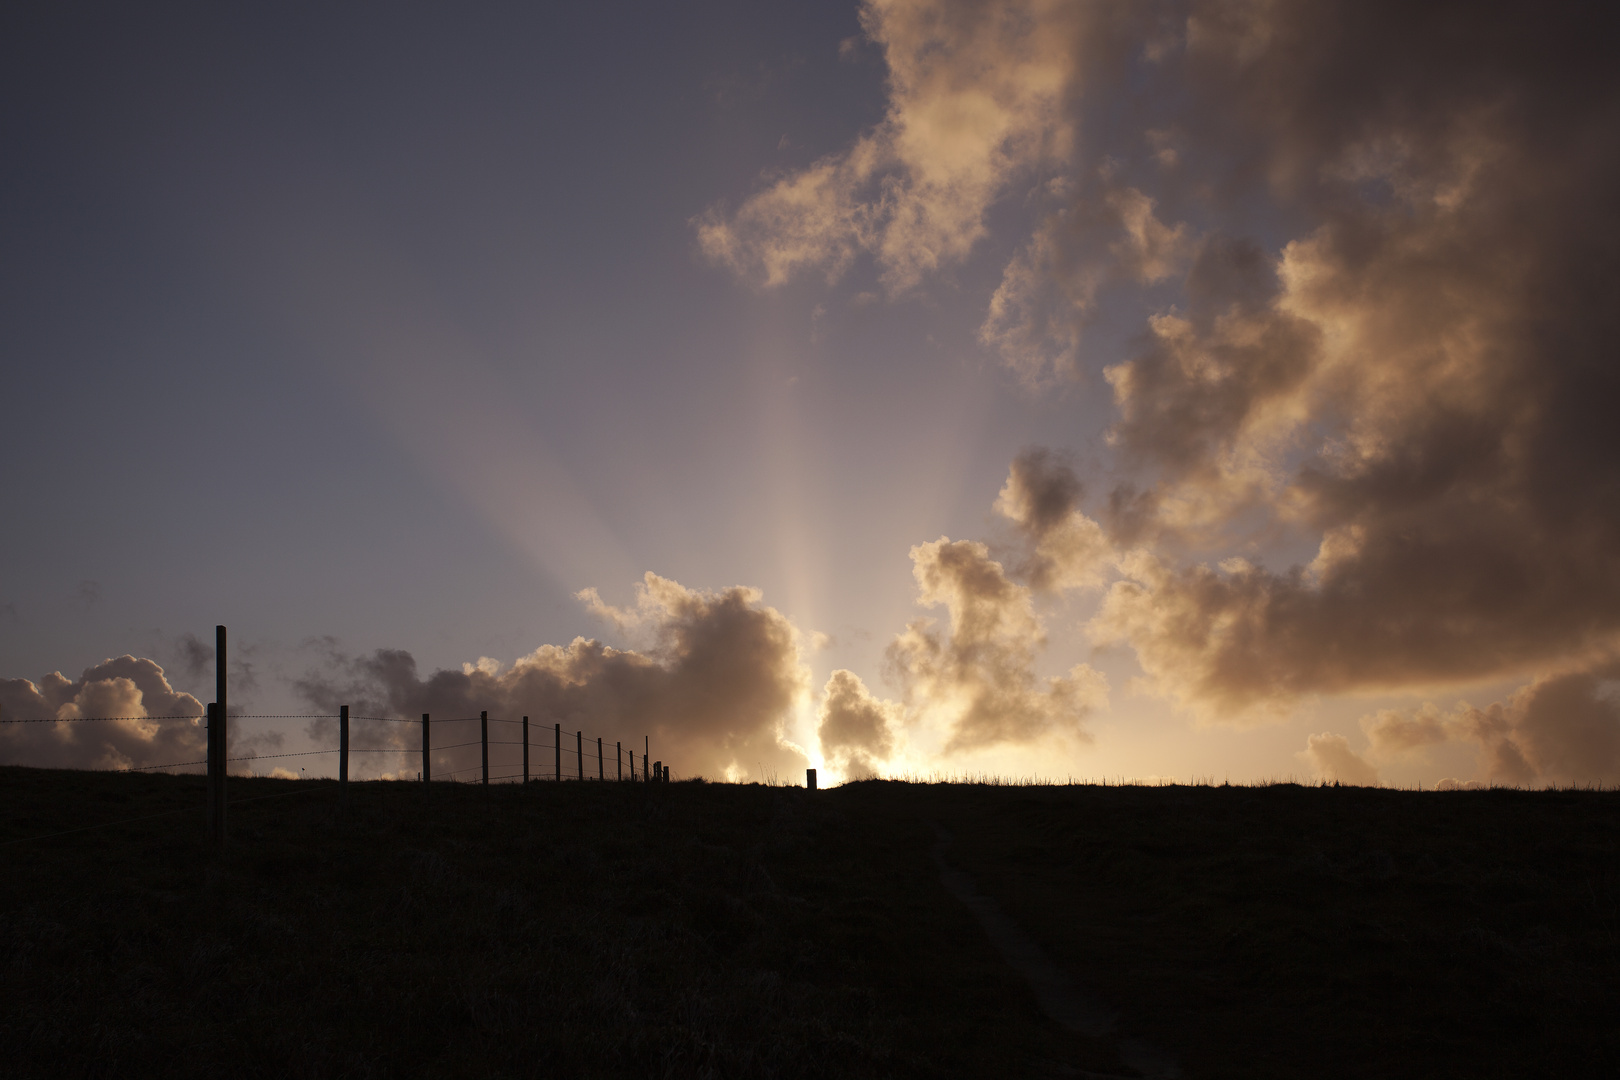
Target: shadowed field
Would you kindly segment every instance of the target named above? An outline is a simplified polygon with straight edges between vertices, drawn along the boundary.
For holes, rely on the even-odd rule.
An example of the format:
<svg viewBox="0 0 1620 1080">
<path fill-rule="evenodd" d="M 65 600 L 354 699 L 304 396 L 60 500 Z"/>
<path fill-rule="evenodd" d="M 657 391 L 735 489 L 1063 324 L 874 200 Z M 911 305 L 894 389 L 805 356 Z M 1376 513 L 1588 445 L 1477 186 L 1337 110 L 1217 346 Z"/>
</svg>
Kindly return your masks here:
<svg viewBox="0 0 1620 1080">
<path fill-rule="evenodd" d="M 528 788 L 354 784 L 345 810 L 332 783 L 233 779 L 232 845 L 218 858 L 204 844 L 201 778 L 0 769 L 0 842 L 179 809 L 165 817 L 0 847 L 0 1039 L 13 1075 L 231 1075 L 1017 1076 L 1134 1075 L 1120 1048 L 1136 1039 L 1164 1049 L 1187 1077 L 1598 1075 L 1617 1066 L 1620 797 L 1609 793 L 1504 791 L 1424 794 L 1355 789 L 1004 787 L 867 782 L 829 791 L 722 785 L 538 784 Z M 1078 983 L 1119 1014 L 1116 1030 L 1090 1040 L 1053 1023 L 942 881 L 932 854 L 942 830 L 952 838 L 944 855 Z"/>
</svg>

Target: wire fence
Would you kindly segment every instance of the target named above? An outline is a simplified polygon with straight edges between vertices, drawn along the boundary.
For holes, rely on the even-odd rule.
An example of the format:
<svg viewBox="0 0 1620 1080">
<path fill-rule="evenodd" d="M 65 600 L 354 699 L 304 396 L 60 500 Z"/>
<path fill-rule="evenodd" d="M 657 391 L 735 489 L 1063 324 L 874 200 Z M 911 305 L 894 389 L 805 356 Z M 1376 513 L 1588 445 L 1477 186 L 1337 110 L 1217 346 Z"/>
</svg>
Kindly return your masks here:
<svg viewBox="0 0 1620 1080">
<path fill-rule="evenodd" d="M 212 829 L 215 816 L 223 817 L 223 782 L 232 764 L 337 755 L 337 779 L 346 792 L 350 755 L 400 755 L 402 769 L 382 776 L 399 780 L 413 758 L 420 766 L 416 777 L 426 785 L 436 778 L 444 782 L 484 784 L 525 784 L 537 781 L 589 780 L 623 782 L 669 781 L 669 767 L 650 761 L 650 742 L 645 739 L 639 770 L 636 751 L 619 740 L 609 745 L 604 738 L 586 739 L 583 732 L 564 733 L 560 724 L 531 724 L 529 718 L 474 716 L 443 719 L 351 715 L 346 705 L 337 714 L 229 714 L 220 726 L 229 742 L 229 729 L 237 720 L 338 721 L 339 746 L 300 751 L 227 755 L 225 747 L 214 750 L 213 705 L 202 715 L 0 718 L 0 724 L 44 724 L 202 721 L 209 730 L 209 757 L 196 760 L 132 766 L 109 771 L 132 773 L 207 767 L 209 774 L 208 812 Z M 413 724 L 418 729 L 415 741 L 402 731 L 390 746 L 350 746 L 351 723 Z M 186 807 L 155 814 L 0 842 L 0 846 L 72 834 L 195 811 L 197 807 Z M 479 737 L 434 746 L 435 728 L 445 724 L 463 725 L 479 724 Z M 489 724 L 517 726 L 520 738 L 489 738 Z M 467 755 L 455 753 L 479 746 L 479 761 L 463 765 Z M 232 801 L 237 804 L 301 793 L 285 792 Z M 606 766 L 606 750 L 614 749 L 615 765 Z M 285 779 L 303 780 L 289 773 Z M 521 756 L 510 750 L 520 746 Z M 491 761 L 492 746 L 498 759 Z"/>
</svg>

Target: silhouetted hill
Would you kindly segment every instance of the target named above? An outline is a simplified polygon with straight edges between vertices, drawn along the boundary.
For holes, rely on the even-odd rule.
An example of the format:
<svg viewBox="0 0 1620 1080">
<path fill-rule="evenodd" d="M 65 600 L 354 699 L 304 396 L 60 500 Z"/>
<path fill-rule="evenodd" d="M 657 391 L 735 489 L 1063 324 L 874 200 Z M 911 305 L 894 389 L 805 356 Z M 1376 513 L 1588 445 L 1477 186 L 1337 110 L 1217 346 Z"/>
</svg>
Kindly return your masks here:
<svg viewBox="0 0 1620 1080">
<path fill-rule="evenodd" d="M 997 787 L 866 782 L 828 791 L 708 784 L 538 783 L 527 788 L 373 783 L 352 785 L 346 809 L 331 782 L 232 780 L 232 844 L 217 858 L 204 842 L 201 777 L 137 776 L 0 768 L 0 842 L 174 810 L 172 815 L 0 847 L 1 1035 L 11 1075 L 1036 1076 L 1131 1075 L 1129 1044 L 1161 1046 L 1189 1077 L 1601 1075 L 1616 1065 L 1620 795 L 1588 792 L 1415 793 L 1343 788 Z M 1056 1025 L 941 880 L 934 847 L 948 833 L 944 855 L 1078 983 L 1119 1013 L 1116 1030 L 1091 1040 Z"/>
</svg>

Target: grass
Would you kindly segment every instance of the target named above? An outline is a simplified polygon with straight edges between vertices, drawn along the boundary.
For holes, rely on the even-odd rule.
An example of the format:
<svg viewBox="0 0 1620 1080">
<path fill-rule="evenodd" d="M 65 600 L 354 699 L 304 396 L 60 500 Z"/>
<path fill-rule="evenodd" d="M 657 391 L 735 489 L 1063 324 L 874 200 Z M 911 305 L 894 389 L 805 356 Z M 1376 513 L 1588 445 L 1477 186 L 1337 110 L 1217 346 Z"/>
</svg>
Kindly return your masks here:
<svg viewBox="0 0 1620 1080">
<path fill-rule="evenodd" d="M 1085 1040 L 1044 1019 L 1019 975 L 1003 965 L 970 914 L 941 887 L 931 852 L 939 824 L 955 837 L 948 855 L 1081 982 L 1121 1011 L 1121 1034 L 1169 1049 L 1189 1077 L 1602 1075 L 1620 1065 L 1616 976 L 1620 959 L 1620 795 L 1608 792 L 1404 792 L 1343 788 L 1013 786 L 866 782 L 820 792 L 749 785 L 532 784 L 529 788 L 377 782 L 352 785 L 346 809 L 330 781 L 232 780 L 232 842 L 221 857 L 204 842 L 201 778 L 0 769 L 0 1036 L 9 1075 L 531 1076 L 1128 1076 L 1113 1038 Z M 18 843 L 11 840 L 171 811 L 170 816 Z"/>
</svg>

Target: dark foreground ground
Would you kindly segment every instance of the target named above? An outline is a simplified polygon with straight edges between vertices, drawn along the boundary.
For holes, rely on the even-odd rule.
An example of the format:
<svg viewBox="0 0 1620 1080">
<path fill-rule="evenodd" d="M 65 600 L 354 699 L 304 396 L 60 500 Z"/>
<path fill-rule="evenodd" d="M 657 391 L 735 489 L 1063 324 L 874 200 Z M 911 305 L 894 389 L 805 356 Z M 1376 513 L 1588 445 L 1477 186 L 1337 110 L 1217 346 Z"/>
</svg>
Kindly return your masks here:
<svg viewBox="0 0 1620 1080">
<path fill-rule="evenodd" d="M 718 785 L 538 784 L 529 788 L 354 784 L 343 813 L 330 782 L 232 781 L 232 844 L 217 858 L 203 842 L 202 779 L 0 769 L 0 1071 L 10 1076 L 1039 1076 L 1132 1075 L 1119 1046 L 1142 1039 L 1173 1055 L 1185 1077 L 1620 1076 L 1620 796 L 1611 793 L 1399 792 L 1353 789 L 924 786 L 874 782 L 828 791 Z M 1076 980 L 1120 1012 L 1115 1033 L 1087 1040 L 1053 1023 L 941 880 L 932 853 L 940 826 L 955 838 L 947 854 Z M 180 814 L 53 838 L 7 841 L 177 808 Z"/>
</svg>

